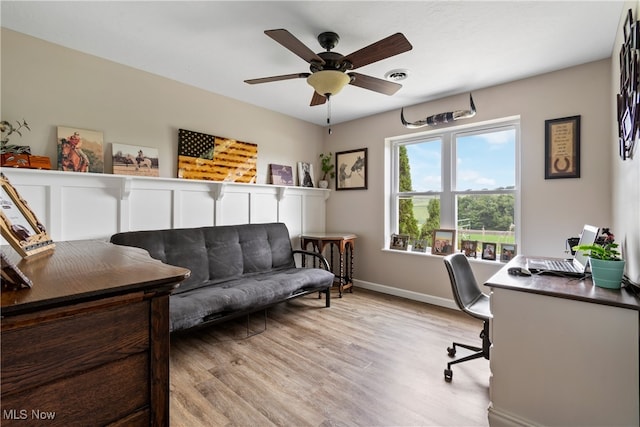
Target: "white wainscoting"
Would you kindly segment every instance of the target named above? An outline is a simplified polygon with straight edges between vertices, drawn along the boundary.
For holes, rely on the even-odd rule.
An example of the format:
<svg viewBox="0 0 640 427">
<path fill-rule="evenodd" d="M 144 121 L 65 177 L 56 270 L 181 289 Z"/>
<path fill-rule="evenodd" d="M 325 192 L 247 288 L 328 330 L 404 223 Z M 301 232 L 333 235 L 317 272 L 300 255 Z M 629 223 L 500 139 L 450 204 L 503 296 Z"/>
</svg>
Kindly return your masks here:
<svg viewBox="0 0 640 427">
<path fill-rule="evenodd" d="M 114 233 L 126 231 L 274 222 L 283 222 L 288 226 L 294 248 L 299 248 L 299 235 L 306 232 L 325 232 L 325 203 L 331 190 L 311 188 L 187 180 L 167 178 L 154 178 L 101 174 L 4 168 L 1 170 L 43 224 L 54 241 L 97 239 L 107 239 Z"/>
</svg>

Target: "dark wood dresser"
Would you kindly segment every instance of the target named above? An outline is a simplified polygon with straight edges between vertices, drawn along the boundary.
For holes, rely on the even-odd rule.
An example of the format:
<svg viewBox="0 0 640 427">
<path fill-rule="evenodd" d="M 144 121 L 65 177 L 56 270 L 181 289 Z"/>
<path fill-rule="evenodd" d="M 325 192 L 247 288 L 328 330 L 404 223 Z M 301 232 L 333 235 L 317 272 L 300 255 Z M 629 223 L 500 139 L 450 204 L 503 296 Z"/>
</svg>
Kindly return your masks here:
<svg viewBox="0 0 640 427">
<path fill-rule="evenodd" d="M 169 426 L 169 294 L 183 280 L 189 276 L 189 270 L 160 263 L 141 249 L 114 245 L 99 241 L 57 242 L 54 251 L 23 260 L 7 247 L 3 248 L 5 253 L 33 283 L 32 288 L 15 291 L 3 291 L 1 298 L 1 426 L 21 425 L 60 426 L 83 425 L 137 425 Z"/>
</svg>

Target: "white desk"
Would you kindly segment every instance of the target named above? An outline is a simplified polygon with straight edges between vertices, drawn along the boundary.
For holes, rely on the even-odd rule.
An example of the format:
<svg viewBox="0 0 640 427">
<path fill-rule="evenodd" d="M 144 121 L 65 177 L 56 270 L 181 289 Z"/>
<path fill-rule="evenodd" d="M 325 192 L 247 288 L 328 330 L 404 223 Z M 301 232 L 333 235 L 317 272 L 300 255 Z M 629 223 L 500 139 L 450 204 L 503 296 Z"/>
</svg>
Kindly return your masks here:
<svg viewBox="0 0 640 427">
<path fill-rule="evenodd" d="M 490 358 L 491 367 L 489 421 L 491 427 L 528 425 L 565 426 L 640 426 L 639 392 L 640 382 L 639 358 L 640 302 L 626 290 L 609 290 L 593 286 L 591 280 L 570 279 L 546 275 L 522 277 L 508 275 L 507 267 L 524 264 L 526 258 L 518 256 L 488 280 L 485 285 L 491 287 L 491 306 L 493 317 L 490 330 L 492 344 Z"/>
</svg>

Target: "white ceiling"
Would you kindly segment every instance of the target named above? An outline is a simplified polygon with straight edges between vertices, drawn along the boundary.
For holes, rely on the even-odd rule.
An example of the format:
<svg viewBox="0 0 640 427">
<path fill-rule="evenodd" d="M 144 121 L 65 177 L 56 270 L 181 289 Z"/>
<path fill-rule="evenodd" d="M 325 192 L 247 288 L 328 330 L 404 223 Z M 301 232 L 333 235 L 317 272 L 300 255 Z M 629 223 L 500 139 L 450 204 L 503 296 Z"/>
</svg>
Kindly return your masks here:
<svg viewBox="0 0 640 427">
<path fill-rule="evenodd" d="M 316 39 L 320 32 L 333 31 L 340 35 L 340 44 L 333 50 L 346 55 L 396 32 L 402 32 L 413 45 L 413 50 L 358 69 L 360 73 L 382 78 L 387 71 L 400 68 L 409 70 L 409 77 L 395 95 L 388 96 L 349 85 L 330 102 L 333 124 L 395 109 L 601 59 L 610 57 L 624 2 L 619 0 L 597 1 L 273 1 L 131 1 L 123 2 L 107 1 L 43 2 L 2 0 L 0 13 L 2 26 L 52 42 L 320 125 L 326 125 L 327 105 L 309 107 L 313 90 L 304 79 L 299 79 L 252 85 L 242 82 L 246 79 L 310 71 L 307 63 L 264 34 L 264 30 L 285 28 L 315 52 L 323 51 Z M 452 110 L 469 108 L 465 97 Z"/>
</svg>

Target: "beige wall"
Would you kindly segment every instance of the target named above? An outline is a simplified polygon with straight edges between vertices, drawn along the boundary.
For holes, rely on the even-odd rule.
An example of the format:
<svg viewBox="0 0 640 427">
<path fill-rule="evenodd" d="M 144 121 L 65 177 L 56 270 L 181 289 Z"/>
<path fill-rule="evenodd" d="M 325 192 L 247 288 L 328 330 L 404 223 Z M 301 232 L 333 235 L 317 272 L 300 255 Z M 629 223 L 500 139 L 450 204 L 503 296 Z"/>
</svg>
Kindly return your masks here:
<svg viewBox="0 0 640 427">
<path fill-rule="evenodd" d="M 616 239 L 621 245 L 627 263 L 626 268 L 626 274 L 635 283 L 640 284 L 640 148 L 636 142 L 635 159 L 622 161 L 618 155 L 615 143 L 617 139 L 616 110 L 615 98 L 612 97 L 610 103 L 610 112 L 613 125 L 608 139 L 613 151 L 611 162 L 612 166 L 612 179 L 613 231 L 616 235 Z M 622 28 L 628 10 L 632 8 L 634 20 L 638 20 L 640 12 L 640 0 L 626 2 L 622 15 L 618 28 L 619 28 L 611 61 L 612 77 L 611 81 L 612 93 L 616 94 L 620 92 L 619 74 L 620 70 L 619 59 L 620 48 L 624 39 Z"/>
<path fill-rule="evenodd" d="M 258 144 L 258 183 L 268 183 L 268 164 L 274 163 L 295 166 L 298 161 L 312 162 L 318 167 L 318 156 L 321 151 L 323 131 L 321 127 L 154 75 L 56 45 L 3 28 L 1 35 L 1 120 L 27 120 L 32 130 L 14 142 L 32 146 L 32 154 L 49 156 L 56 168 L 56 127 L 60 125 L 103 131 L 105 144 L 105 172 L 111 172 L 110 142 L 159 148 L 160 176 L 165 177 L 176 177 L 178 128 L 182 128 Z"/>
<path fill-rule="evenodd" d="M 611 138 L 611 72 L 609 59 L 472 92 L 478 112 L 475 117 L 457 124 L 479 122 L 517 115 L 521 116 L 521 179 L 522 203 L 521 232 L 519 252 L 534 255 L 564 256 L 565 239 L 580 232 L 585 223 L 601 226 L 611 226 L 611 158 L 615 153 Z M 333 192 L 327 206 L 327 229 L 349 231 L 358 234 L 356 249 L 356 278 L 365 282 L 451 299 L 450 287 L 441 257 L 382 251 L 388 244 L 384 235 L 384 206 L 383 179 L 385 138 L 424 130 L 406 130 L 400 123 L 400 110 L 386 113 L 334 126 L 333 134 L 325 137 L 325 152 L 369 147 L 369 190 Z M 581 115 L 581 179 L 544 180 L 544 120 L 574 115 Z M 468 108 L 468 93 L 408 108 L 406 112 L 415 120 L 437 113 Z M 478 260 L 473 266 L 480 281 L 486 278 L 501 265 Z"/>
</svg>

